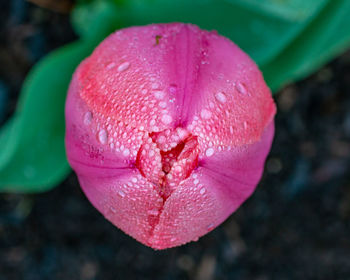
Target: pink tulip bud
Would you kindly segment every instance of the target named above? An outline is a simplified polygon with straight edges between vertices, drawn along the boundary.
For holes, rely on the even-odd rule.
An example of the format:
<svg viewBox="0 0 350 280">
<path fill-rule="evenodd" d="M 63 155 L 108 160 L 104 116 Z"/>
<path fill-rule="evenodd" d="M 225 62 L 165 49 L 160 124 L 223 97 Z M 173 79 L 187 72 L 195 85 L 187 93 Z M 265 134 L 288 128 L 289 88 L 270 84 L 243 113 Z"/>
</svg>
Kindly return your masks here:
<svg viewBox="0 0 350 280">
<path fill-rule="evenodd" d="M 255 63 L 231 41 L 215 32 L 204 31 L 193 25 L 174 23 L 127 28 L 116 32 L 103 41 L 88 58 L 84 60 L 76 70 L 70 86 L 66 106 L 66 144 L 68 160 L 77 174 L 83 190 L 93 205 L 113 224 L 142 243 L 156 249 L 163 249 L 180 245 L 197 239 L 218 226 L 252 194 L 262 174 L 265 160 L 271 145 L 274 132 L 273 118 L 276 110 L 270 91 Z"/>
</svg>

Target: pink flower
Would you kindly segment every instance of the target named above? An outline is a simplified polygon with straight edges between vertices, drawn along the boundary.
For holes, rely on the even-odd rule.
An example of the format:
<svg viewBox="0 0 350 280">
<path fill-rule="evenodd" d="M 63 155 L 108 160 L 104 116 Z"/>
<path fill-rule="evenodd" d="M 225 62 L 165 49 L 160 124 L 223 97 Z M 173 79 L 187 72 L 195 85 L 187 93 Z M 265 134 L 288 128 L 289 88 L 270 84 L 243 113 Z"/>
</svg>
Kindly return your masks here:
<svg viewBox="0 0 350 280">
<path fill-rule="evenodd" d="M 83 190 L 93 205 L 113 224 L 142 243 L 156 249 L 162 249 L 177 246 L 199 238 L 219 225 L 251 195 L 263 172 L 264 162 L 270 148 L 274 132 L 273 118 L 276 110 L 270 91 L 255 63 L 231 41 L 213 32 L 204 31 L 193 25 L 174 23 L 127 28 L 116 32 L 103 41 L 88 58 L 83 61 L 76 71 L 70 86 L 66 107 L 66 144 L 68 160 L 77 174 Z"/>
</svg>

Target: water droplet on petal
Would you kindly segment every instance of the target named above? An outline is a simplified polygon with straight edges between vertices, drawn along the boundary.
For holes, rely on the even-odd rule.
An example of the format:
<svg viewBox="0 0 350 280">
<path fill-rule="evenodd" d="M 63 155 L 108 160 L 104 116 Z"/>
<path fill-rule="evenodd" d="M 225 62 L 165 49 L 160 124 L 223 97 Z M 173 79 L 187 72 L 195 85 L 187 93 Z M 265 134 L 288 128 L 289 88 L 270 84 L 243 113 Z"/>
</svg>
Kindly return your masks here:
<svg viewBox="0 0 350 280">
<path fill-rule="evenodd" d="M 105 67 L 109 70 L 115 67 L 116 66 L 115 62 L 112 62 L 110 63 Z"/>
<path fill-rule="evenodd" d="M 212 148 L 208 148 L 205 153 L 207 157 L 208 156 L 209 157 L 213 155 L 214 153 L 214 149 Z"/>
<path fill-rule="evenodd" d="M 165 95 L 166 94 L 162 91 L 155 91 L 154 94 L 155 98 L 158 99 L 163 99 Z"/>
<path fill-rule="evenodd" d="M 215 96 L 218 101 L 222 103 L 225 103 L 226 101 L 226 95 L 222 92 L 218 92 Z"/>
<path fill-rule="evenodd" d="M 106 130 L 104 129 L 103 129 L 99 131 L 98 135 L 98 139 L 101 144 L 105 144 L 107 143 L 108 135 Z"/>
<path fill-rule="evenodd" d="M 89 111 L 85 113 L 84 118 L 84 124 L 86 125 L 90 125 L 92 121 L 93 116 L 91 112 Z"/>
<path fill-rule="evenodd" d="M 203 109 L 200 114 L 203 119 L 210 119 L 210 118 L 212 114 L 209 110 L 205 109 Z"/>
<path fill-rule="evenodd" d="M 235 133 L 234 132 L 234 128 L 235 127 L 231 126 L 229 128 L 231 134 Z"/>
<path fill-rule="evenodd" d="M 157 83 L 153 83 L 151 87 L 153 88 L 151 89 L 158 89 L 159 88 L 159 84 Z"/>
<path fill-rule="evenodd" d="M 244 129 L 247 129 L 248 127 L 248 125 L 246 121 L 244 121 L 243 124 Z"/>
<path fill-rule="evenodd" d="M 125 150 L 124 148 L 123 155 L 126 156 L 130 155 L 130 150 L 126 148 Z"/>
<path fill-rule="evenodd" d="M 236 85 L 236 89 L 242 94 L 246 94 L 247 93 L 247 89 L 246 88 L 242 83 L 238 82 Z"/>
<path fill-rule="evenodd" d="M 126 62 L 122 63 L 120 66 L 119 64 L 118 71 L 121 72 L 127 70 L 129 68 L 130 64 L 129 62 Z"/>
<path fill-rule="evenodd" d="M 162 116 L 161 121 L 165 124 L 170 124 L 172 121 L 172 117 L 169 115 L 166 114 Z"/>
<path fill-rule="evenodd" d="M 204 194 L 206 191 L 207 190 L 203 187 L 202 189 L 201 187 L 200 194 Z"/>
<path fill-rule="evenodd" d="M 174 170 L 179 173 L 182 171 L 182 167 L 178 165 L 174 167 Z"/>
<path fill-rule="evenodd" d="M 152 216 L 157 216 L 159 213 L 160 212 L 156 209 L 150 209 L 152 210 L 148 210 L 147 213 Z"/>
<path fill-rule="evenodd" d="M 125 193 L 121 190 L 119 190 L 118 193 L 122 198 L 125 197 Z"/>
<path fill-rule="evenodd" d="M 159 107 L 164 108 L 166 108 L 167 105 L 166 102 L 163 101 L 159 103 Z"/>
<path fill-rule="evenodd" d="M 214 229 L 214 224 L 212 223 L 207 226 L 207 230 L 210 231 Z"/>
</svg>

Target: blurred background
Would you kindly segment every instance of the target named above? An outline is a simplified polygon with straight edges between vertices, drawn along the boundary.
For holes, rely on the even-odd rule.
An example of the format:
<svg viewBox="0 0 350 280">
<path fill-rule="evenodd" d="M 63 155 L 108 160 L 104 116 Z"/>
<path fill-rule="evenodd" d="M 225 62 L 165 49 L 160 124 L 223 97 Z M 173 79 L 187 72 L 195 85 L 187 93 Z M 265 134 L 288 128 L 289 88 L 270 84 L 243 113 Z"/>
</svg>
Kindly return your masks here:
<svg viewBox="0 0 350 280">
<path fill-rule="evenodd" d="M 276 118 L 276 135 L 266 166 L 264 175 L 255 193 L 226 221 L 212 232 L 193 243 L 180 247 L 163 251 L 155 251 L 140 244 L 110 224 L 87 200 L 80 188 L 75 174 L 71 173 L 53 190 L 37 194 L 0 193 L 0 280 L 73 279 L 91 280 L 96 279 L 194 279 L 198 280 L 225 279 L 256 280 L 283 279 L 350 279 L 350 67 L 350 50 L 343 50 L 340 55 L 308 77 L 298 82 L 285 85 L 274 95 L 278 110 Z M 29 70 L 50 51 L 78 38 L 70 22 L 70 14 L 75 3 L 69 0 L 0 0 L 0 126 L 4 124 L 15 111 L 22 84 Z"/>
</svg>

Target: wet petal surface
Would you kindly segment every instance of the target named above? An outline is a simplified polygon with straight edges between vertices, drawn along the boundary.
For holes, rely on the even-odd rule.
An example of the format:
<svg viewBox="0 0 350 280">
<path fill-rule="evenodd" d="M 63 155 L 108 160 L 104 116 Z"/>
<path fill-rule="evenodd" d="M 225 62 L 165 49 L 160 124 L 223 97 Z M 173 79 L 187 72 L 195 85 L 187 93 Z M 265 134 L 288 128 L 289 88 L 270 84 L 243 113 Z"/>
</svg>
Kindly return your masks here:
<svg viewBox="0 0 350 280">
<path fill-rule="evenodd" d="M 224 221 L 254 190 L 262 174 L 264 162 L 272 142 L 275 105 L 261 74 L 254 62 L 232 42 L 214 32 L 204 31 L 193 25 L 176 23 L 127 28 L 116 32 L 103 41 L 95 50 L 91 56 L 82 62 L 76 71 L 70 86 L 66 107 L 66 148 L 69 162 L 78 175 L 81 186 L 92 204 L 112 223 L 142 243 L 157 249 L 173 247 L 197 239 Z"/>
</svg>

